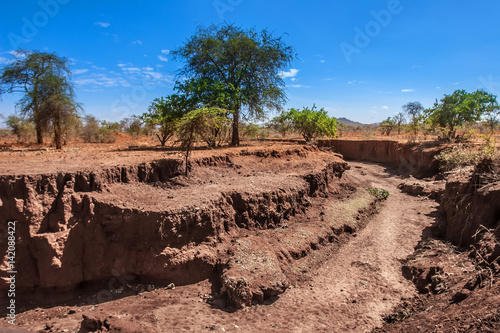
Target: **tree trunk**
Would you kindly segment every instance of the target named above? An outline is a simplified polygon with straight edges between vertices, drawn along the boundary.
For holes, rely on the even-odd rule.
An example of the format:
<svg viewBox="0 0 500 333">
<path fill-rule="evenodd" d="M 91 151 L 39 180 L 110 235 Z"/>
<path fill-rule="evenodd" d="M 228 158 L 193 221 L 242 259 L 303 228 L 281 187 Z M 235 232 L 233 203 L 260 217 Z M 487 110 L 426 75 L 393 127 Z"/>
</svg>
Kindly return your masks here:
<svg viewBox="0 0 500 333">
<path fill-rule="evenodd" d="M 54 126 L 54 139 L 56 147 L 56 149 L 61 150 L 62 148 L 62 142 L 61 127 L 59 123 L 55 123 Z"/>
<path fill-rule="evenodd" d="M 232 140 L 231 145 L 234 146 L 239 146 L 240 143 L 239 138 L 239 109 L 234 111 L 233 119 L 232 134 Z"/>
<path fill-rule="evenodd" d="M 43 144 L 43 132 L 41 124 L 38 123 L 40 122 L 36 122 L 35 127 L 36 125 L 36 129 L 37 143 L 39 144 Z"/>
<path fill-rule="evenodd" d="M 56 147 L 58 150 L 62 149 L 62 130 L 60 117 L 59 113 L 59 109 L 54 112 L 53 118 L 53 122 L 52 120 L 54 131 L 54 140 Z"/>
</svg>

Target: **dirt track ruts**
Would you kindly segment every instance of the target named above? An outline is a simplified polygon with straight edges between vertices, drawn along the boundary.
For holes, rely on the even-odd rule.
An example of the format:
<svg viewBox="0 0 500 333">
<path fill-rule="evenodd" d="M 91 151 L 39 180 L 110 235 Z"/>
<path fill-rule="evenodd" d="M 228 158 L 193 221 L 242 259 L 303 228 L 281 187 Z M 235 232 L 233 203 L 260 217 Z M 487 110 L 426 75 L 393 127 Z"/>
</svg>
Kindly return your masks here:
<svg viewBox="0 0 500 333">
<path fill-rule="evenodd" d="M 344 246 L 319 269 L 308 288 L 295 288 L 288 291 L 277 301 L 270 306 L 258 307 L 240 315 L 236 313 L 232 322 L 240 327 L 242 332 L 274 331 L 281 332 L 364 332 L 382 324 L 381 316 L 387 313 L 404 298 L 412 296 L 416 291 L 414 285 L 402 276 L 400 261 L 410 255 L 421 238 L 423 230 L 434 222 L 434 218 L 429 215 L 437 209 L 438 204 L 431 200 L 414 197 L 401 193 L 397 186 L 402 180 L 380 165 L 370 163 L 350 162 L 351 168 L 345 175 L 353 181 L 367 186 L 387 189 L 391 194 L 379 214 L 375 215 L 364 229 L 358 232 L 357 236 Z M 216 317 L 209 320 L 214 323 L 218 321 Z"/>
</svg>

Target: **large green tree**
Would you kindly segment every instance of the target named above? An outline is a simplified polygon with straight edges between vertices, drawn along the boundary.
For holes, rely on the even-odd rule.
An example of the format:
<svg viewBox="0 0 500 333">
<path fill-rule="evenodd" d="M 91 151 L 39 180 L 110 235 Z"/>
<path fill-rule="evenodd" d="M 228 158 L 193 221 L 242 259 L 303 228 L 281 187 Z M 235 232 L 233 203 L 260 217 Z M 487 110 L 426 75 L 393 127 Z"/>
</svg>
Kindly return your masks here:
<svg viewBox="0 0 500 333">
<path fill-rule="evenodd" d="M 440 102 L 436 102 L 433 108 L 426 110 L 426 115 L 433 125 L 438 126 L 447 130 L 447 138 L 451 140 L 455 137 L 457 128 L 465 125 L 472 124 L 480 120 L 483 114 L 498 105 L 496 96 L 481 90 L 470 93 L 464 90 L 456 90 L 452 95 L 444 95 Z"/>
<path fill-rule="evenodd" d="M 56 107 L 60 111 L 64 109 L 66 114 L 70 113 L 70 109 L 74 111 L 76 107 L 74 96 L 69 78 L 71 74 L 69 68 L 69 64 L 66 58 L 60 57 L 54 53 L 50 53 L 35 51 L 20 50 L 16 52 L 16 60 L 3 68 L 0 73 L 0 95 L 6 93 L 20 92 L 24 94 L 18 104 L 19 110 L 23 116 L 27 116 L 34 121 L 36 129 L 37 143 L 43 143 L 43 131 L 52 123 L 57 123 L 59 120 L 52 118 L 61 114 L 54 111 Z M 58 83 L 63 86 L 57 87 Z M 55 126 L 54 132 L 58 131 Z"/>
<path fill-rule="evenodd" d="M 281 37 L 275 37 L 266 30 L 258 32 L 254 29 L 246 30 L 227 23 L 220 26 L 214 25 L 207 28 L 199 27 L 194 35 L 187 40 L 184 45 L 173 52 L 174 57 L 184 60 L 186 64 L 179 74 L 196 79 L 206 79 L 222 84 L 229 93 L 227 101 L 223 107 L 233 111 L 232 138 L 232 145 L 239 145 L 239 133 L 238 128 L 241 112 L 244 109 L 248 111 L 249 116 L 263 116 L 267 110 L 280 108 L 286 99 L 283 80 L 280 73 L 289 67 L 296 54 L 292 47 L 286 45 Z"/>
</svg>

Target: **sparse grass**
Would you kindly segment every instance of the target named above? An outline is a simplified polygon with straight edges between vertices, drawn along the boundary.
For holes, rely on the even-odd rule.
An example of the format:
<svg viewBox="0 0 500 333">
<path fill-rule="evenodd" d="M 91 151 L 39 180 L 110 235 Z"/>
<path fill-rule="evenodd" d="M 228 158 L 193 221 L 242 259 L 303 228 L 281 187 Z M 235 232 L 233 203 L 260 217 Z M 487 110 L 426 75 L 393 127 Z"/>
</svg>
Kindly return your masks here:
<svg viewBox="0 0 500 333">
<path fill-rule="evenodd" d="M 448 171 L 469 166 L 474 166 L 486 159 L 492 159 L 497 155 L 496 140 L 490 136 L 482 136 L 484 143 L 479 146 L 472 144 L 466 144 L 462 143 L 444 150 L 434 158 L 440 162 L 442 171 Z"/>
</svg>

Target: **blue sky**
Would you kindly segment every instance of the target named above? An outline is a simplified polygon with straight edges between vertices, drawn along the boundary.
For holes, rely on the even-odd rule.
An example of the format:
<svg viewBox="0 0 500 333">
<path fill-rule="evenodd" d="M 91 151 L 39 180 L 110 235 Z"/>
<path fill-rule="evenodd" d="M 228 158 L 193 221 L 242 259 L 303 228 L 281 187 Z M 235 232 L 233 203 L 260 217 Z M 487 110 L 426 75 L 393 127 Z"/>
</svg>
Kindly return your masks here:
<svg viewBox="0 0 500 333">
<path fill-rule="evenodd" d="M 12 59 L 12 51 L 18 47 L 53 52 L 70 59 L 78 100 L 83 104 L 85 112 L 105 120 L 116 121 L 134 114 L 142 114 L 154 98 L 171 94 L 176 74 L 183 64 L 172 59 L 169 51 L 179 47 L 199 27 L 228 21 L 244 28 L 266 29 L 281 37 L 298 52 L 298 58 L 284 74 L 288 99 L 287 108 L 317 105 L 328 110 L 330 115 L 367 123 L 378 122 L 400 111 L 403 104 L 418 100 L 426 107 L 432 106 L 434 100 L 457 89 L 473 90 L 481 88 L 498 95 L 500 91 L 500 28 L 498 21 L 500 2 L 491 0 L 473 2 L 461 0 L 424 1 L 410 0 L 305 1 L 291 0 L 184 0 L 180 1 L 48 0 L 34 1 L 3 1 L 0 16 L 0 65 Z M 19 95 L 3 95 L 0 104 L 0 114 L 13 114 Z"/>
</svg>

